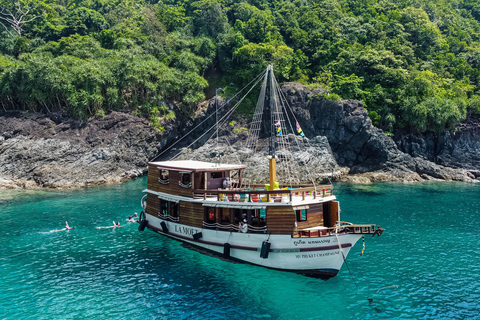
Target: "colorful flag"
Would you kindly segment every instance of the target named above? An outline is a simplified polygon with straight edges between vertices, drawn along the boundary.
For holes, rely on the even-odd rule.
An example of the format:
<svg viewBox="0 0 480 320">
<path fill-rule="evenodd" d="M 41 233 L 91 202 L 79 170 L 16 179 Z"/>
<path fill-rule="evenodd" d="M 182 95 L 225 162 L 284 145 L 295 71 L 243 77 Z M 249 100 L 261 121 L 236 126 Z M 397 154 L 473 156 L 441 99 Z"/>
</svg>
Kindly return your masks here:
<svg viewBox="0 0 480 320">
<path fill-rule="evenodd" d="M 298 122 L 296 122 L 296 129 L 299 134 L 303 137 L 304 137 L 304 134 Z"/>
<path fill-rule="evenodd" d="M 362 257 L 365 249 L 365 236 L 364 235 L 362 236 L 363 240 L 363 247 L 361 253 L 360 257 L 361 255 Z"/>
<path fill-rule="evenodd" d="M 277 131 L 277 135 L 280 136 L 282 135 L 282 130 L 280 126 L 278 126 Z"/>
<path fill-rule="evenodd" d="M 277 121 L 277 123 L 276 121 L 274 125 L 276 126 L 280 126 L 280 120 Z"/>
</svg>

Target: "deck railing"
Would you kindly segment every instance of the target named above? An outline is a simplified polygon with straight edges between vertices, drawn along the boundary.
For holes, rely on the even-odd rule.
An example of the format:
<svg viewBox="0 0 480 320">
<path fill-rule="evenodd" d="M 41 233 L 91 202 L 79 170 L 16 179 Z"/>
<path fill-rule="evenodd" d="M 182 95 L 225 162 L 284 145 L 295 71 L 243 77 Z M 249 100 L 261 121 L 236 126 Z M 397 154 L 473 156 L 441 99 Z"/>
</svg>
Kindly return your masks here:
<svg viewBox="0 0 480 320">
<path fill-rule="evenodd" d="M 382 228 L 379 225 L 377 228 L 375 224 L 354 224 L 347 222 L 340 221 L 336 227 L 328 227 L 323 229 L 315 230 L 310 230 L 313 228 L 299 229 L 295 229 L 293 233 L 293 237 L 298 238 L 307 238 L 328 236 L 335 235 L 336 233 L 371 234 L 376 234 L 377 230 Z"/>
<path fill-rule="evenodd" d="M 204 221 L 203 226 L 208 229 L 214 229 L 224 231 L 242 232 L 239 227 L 239 225 L 231 224 L 212 223 L 208 223 Z M 266 233 L 267 231 L 267 226 L 257 227 L 247 224 L 247 229 L 246 233 Z"/>
<path fill-rule="evenodd" d="M 158 178 L 159 183 L 161 184 L 168 185 L 169 183 L 169 179 L 164 179 Z"/>
<path fill-rule="evenodd" d="M 274 190 L 270 190 L 260 189 L 263 187 L 259 185 L 249 189 L 243 188 L 222 189 L 214 190 L 197 189 L 193 190 L 195 199 L 203 197 L 204 201 L 208 198 L 216 197 L 218 201 L 247 202 L 292 202 L 293 197 L 299 197 L 303 200 L 310 198 L 316 199 L 318 197 L 322 198 L 333 195 L 333 185 L 320 185 L 315 187 L 311 186 L 306 187 L 302 186 L 297 186 L 294 188 L 285 189 L 287 187 Z"/>
<path fill-rule="evenodd" d="M 172 217 L 174 216 L 164 214 L 160 212 L 158 212 L 158 218 L 162 219 L 163 220 L 168 220 L 174 222 L 179 222 L 179 217 Z"/>
</svg>

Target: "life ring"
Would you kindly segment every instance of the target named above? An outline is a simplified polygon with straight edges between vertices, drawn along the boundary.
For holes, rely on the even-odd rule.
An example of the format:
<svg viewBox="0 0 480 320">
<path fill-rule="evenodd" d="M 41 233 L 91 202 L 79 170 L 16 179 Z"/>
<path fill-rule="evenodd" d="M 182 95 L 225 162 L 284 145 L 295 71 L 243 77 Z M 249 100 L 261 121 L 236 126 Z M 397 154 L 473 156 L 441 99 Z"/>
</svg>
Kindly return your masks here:
<svg viewBox="0 0 480 320">
<path fill-rule="evenodd" d="M 145 209 L 146 207 L 146 200 L 147 194 L 145 194 L 141 199 L 140 206 L 141 204 L 141 207 Z"/>
</svg>

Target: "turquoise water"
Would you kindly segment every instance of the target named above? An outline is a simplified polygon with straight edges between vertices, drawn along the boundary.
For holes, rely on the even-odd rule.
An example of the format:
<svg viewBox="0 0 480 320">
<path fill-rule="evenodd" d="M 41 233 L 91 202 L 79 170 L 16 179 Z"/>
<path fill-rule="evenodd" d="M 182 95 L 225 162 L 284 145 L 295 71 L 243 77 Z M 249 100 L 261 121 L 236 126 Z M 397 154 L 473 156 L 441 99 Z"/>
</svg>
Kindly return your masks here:
<svg viewBox="0 0 480 320">
<path fill-rule="evenodd" d="M 338 276 L 327 281 L 237 263 L 225 262 L 218 258 L 206 256 L 183 247 L 178 242 L 147 231 L 138 233 L 136 224 L 127 225 L 125 219 L 134 212 L 140 210 L 139 203 L 146 182 L 145 178 L 121 185 L 76 191 L 44 191 L 0 190 L 0 319 L 224 319 L 228 318 L 253 319 L 480 319 L 480 186 L 460 183 L 395 184 L 352 185 L 336 183 L 335 192 L 341 202 L 342 220 L 360 223 L 376 223 L 387 229 L 380 238 L 367 237 L 365 255 L 360 257 L 361 241 L 354 247 Z M 121 220 L 122 228 L 97 230 L 95 226 L 108 226 L 114 221 Z M 66 220 L 77 229 L 52 233 L 48 231 L 63 228 Z"/>
</svg>

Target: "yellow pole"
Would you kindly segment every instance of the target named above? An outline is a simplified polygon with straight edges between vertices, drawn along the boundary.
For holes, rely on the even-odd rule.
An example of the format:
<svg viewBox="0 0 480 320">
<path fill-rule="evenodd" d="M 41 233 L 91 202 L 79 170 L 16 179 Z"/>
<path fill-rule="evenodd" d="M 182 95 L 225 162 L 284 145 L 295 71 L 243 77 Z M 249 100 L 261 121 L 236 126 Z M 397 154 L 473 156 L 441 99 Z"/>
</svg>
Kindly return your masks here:
<svg viewBox="0 0 480 320">
<path fill-rule="evenodd" d="M 273 190 L 274 182 L 276 182 L 276 161 L 273 157 L 269 159 L 269 174 L 270 186 L 270 190 Z"/>
</svg>

